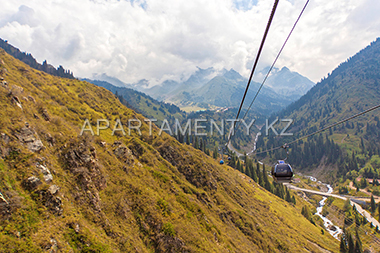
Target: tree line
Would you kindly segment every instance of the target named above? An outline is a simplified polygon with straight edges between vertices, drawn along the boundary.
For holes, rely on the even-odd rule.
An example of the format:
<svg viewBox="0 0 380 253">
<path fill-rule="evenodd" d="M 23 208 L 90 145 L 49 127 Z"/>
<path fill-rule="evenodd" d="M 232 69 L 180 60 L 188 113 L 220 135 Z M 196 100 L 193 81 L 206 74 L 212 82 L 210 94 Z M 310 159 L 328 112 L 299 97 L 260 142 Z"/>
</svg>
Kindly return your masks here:
<svg viewBox="0 0 380 253">
<path fill-rule="evenodd" d="M 33 68 L 38 70 L 43 71 L 49 74 L 60 77 L 72 79 L 76 79 L 75 78 L 73 74 L 70 70 L 66 70 L 60 65 L 56 70 L 54 66 L 53 66 L 47 63 L 46 59 L 42 65 L 36 61 L 36 59 L 29 53 L 22 52 L 17 48 L 11 45 L 5 40 L 0 39 L 0 47 L 2 48 L 9 54 L 15 58 L 23 62 Z"/>
</svg>

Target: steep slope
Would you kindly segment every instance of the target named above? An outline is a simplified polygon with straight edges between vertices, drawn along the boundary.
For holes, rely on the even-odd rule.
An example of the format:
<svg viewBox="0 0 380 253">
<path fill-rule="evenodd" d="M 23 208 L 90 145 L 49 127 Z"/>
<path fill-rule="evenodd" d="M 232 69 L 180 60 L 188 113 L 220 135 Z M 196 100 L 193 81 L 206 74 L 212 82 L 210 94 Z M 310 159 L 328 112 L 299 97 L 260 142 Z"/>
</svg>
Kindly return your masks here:
<svg viewBox="0 0 380 253">
<path fill-rule="evenodd" d="M 362 111 L 378 104 L 380 96 L 380 37 L 367 47 L 337 67 L 328 77 L 323 79 L 317 84 L 306 94 L 297 101 L 293 103 L 280 113 L 278 117 L 289 117 L 295 120 L 293 128 L 294 132 L 305 133 L 311 128 L 319 128 L 335 122 Z M 363 116 L 348 124 L 349 129 L 353 123 L 355 128 L 362 126 L 374 119 L 374 116 L 380 116 L 380 112 L 377 110 Z"/>
<path fill-rule="evenodd" d="M 186 117 L 186 113 L 180 110 L 177 106 L 163 102 L 158 101 L 143 93 L 130 88 L 122 87 L 118 87 L 104 81 L 92 80 L 86 79 L 82 79 L 84 80 L 106 89 L 117 95 L 120 98 L 121 102 L 129 108 L 135 111 L 140 113 L 144 116 L 149 119 L 157 119 L 157 125 L 161 125 L 163 120 L 166 119 L 170 122 L 172 121 L 171 119 L 175 118 L 181 121 Z"/>
<path fill-rule="evenodd" d="M 235 170 L 218 165 L 216 161 L 189 146 L 183 145 L 164 133 L 160 136 L 155 125 L 150 135 L 149 126 L 142 116 L 123 106 L 111 92 L 83 81 L 54 77 L 31 68 L 0 50 L 0 76 L 6 80 L 0 84 L 0 152 L 0 191 L 4 197 L 0 206 L 0 252 L 39 252 L 43 251 L 84 252 L 322 252 L 320 247 L 336 252 L 339 242 L 327 234 L 322 235 L 319 227 L 313 225 L 300 214 L 301 206 L 294 206 L 271 194 Z M 87 118 L 96 132 L 97 119 L 108 119 L 111 123 L 111 129 L 101 130 L 99 136 L 92 136 L 87 125 L 85 134 L 80 136 L 81 129 Z M 128 120 L 141 120 L 141 135 L 133 128 L 129 135 Z M 126 130 L 125 137 L 118 124 L 116 135 L 111 134 L 118 118 Z"/>
</svg>

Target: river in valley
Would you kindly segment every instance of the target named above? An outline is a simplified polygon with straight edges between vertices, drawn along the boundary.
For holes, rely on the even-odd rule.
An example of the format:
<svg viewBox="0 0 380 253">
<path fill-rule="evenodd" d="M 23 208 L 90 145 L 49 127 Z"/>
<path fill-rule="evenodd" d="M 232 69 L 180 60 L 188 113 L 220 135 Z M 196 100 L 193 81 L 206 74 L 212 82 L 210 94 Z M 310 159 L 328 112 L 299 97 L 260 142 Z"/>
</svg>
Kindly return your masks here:
<svg viewBox="0 0 380 253">
<path fill-rule="evenodd" d="M 335 238 L 339 240 L 340 240 L 340 235 L 344 232 L 339 227 L 334 225 L 330 220 L 322 215 L 323 206 L 324 206 L 327 199 L 327 197 L 323 197 L 323 199 L 319 202 L 319 206 L 317 208 L 317 212 L 314 214 L 317 215 L 323 220 L 324 224 L 324 226 L 329 233 Z M 328 189 L 328 193 L 332 193 L 333 192 L 333 188 L 328 184 L 325 184 Z"/>
</svg>

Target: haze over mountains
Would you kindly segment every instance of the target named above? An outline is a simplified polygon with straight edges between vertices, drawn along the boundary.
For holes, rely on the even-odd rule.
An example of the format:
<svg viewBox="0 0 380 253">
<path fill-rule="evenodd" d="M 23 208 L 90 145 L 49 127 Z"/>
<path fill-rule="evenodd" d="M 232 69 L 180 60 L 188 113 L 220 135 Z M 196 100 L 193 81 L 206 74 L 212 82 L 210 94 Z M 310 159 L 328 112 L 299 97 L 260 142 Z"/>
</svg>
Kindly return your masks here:
<svg viewBox="0 0 380 253">
<path fill-rule="evenodd" d="M 243 77 L 233 69 L 218 71 L 211 67 L 206 69 L 197 68 L 199 69 L 186 80 L 182 82 L 168 80 L 159 85 L 149 87 L 149 83 L 146 79 L 134 84 L 124 84 L 128 88 L 132 88 L 145 93 L 160 101 L 174 104 L 182 108 L 187 108 L 212 109 L 216 107 L 238 107 L 243 93 L 247 84 L 247 79 Z M 284 66 L 281 70 L 276 68 L 273 69 L 257 100 L 255 106 L 263 110 L 263 112 L 268 114 L 280 110 L 306 93 L 314 84 L 314 83 L 307 78 L 295 72 L 294 73 Z M 269 68 L 265 68 L 259 72 L 251 84 L 247 97 L 247 101 L 252 100 Z M 114 85 L 119 86 L 124 85 L 121 81 L 111 77 L 102 74 L 100 75 L 94 75 L 94 79 L 106 81 Z"/>
</svg>

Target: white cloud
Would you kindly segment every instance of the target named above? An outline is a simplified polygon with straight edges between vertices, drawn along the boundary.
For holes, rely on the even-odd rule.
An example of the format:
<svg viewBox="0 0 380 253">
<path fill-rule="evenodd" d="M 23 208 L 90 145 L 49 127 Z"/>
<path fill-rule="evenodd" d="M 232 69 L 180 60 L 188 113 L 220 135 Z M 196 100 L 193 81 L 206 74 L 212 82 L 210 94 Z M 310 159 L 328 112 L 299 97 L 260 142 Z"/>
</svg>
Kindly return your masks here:
<svg viewBox="0 0 380 253">
<path fill-rule="evenodd" d="M 136 82 L 141 79 L 148 79 L 153 85 L 169 78 L 177 80 L 185 78 L 195 71 L 197 67 L 233 68 L 248 77 L 274 1 L 260 0 L 191 0 L 168 0 L 164 1 L 150 0 L 143 1 L 89 0 L 78 1 L 72 0 L 33 1 L 15 0 L 3 1 L 0 13 L 0 37 L 24 51 L 30 52 L 41 62 L 46 59 L 55 66 L 61 65 L 73 71 L 76 76 L 91 77 L 93 73 L 105 73 L 110 76 L 114 76 L 126 82 Z M 286 66 L 316 81 L 330 72 L 340 63 L 373 41 L 380 33 L 380 2 L 371 0 L 348 0 L 342 1 L 312 0 L 278 62 L 277 67 Z M 260 63 L 260 67 L 271 64 L 304 4 L 306 0 L 280 1 Z"/>
</svg>

